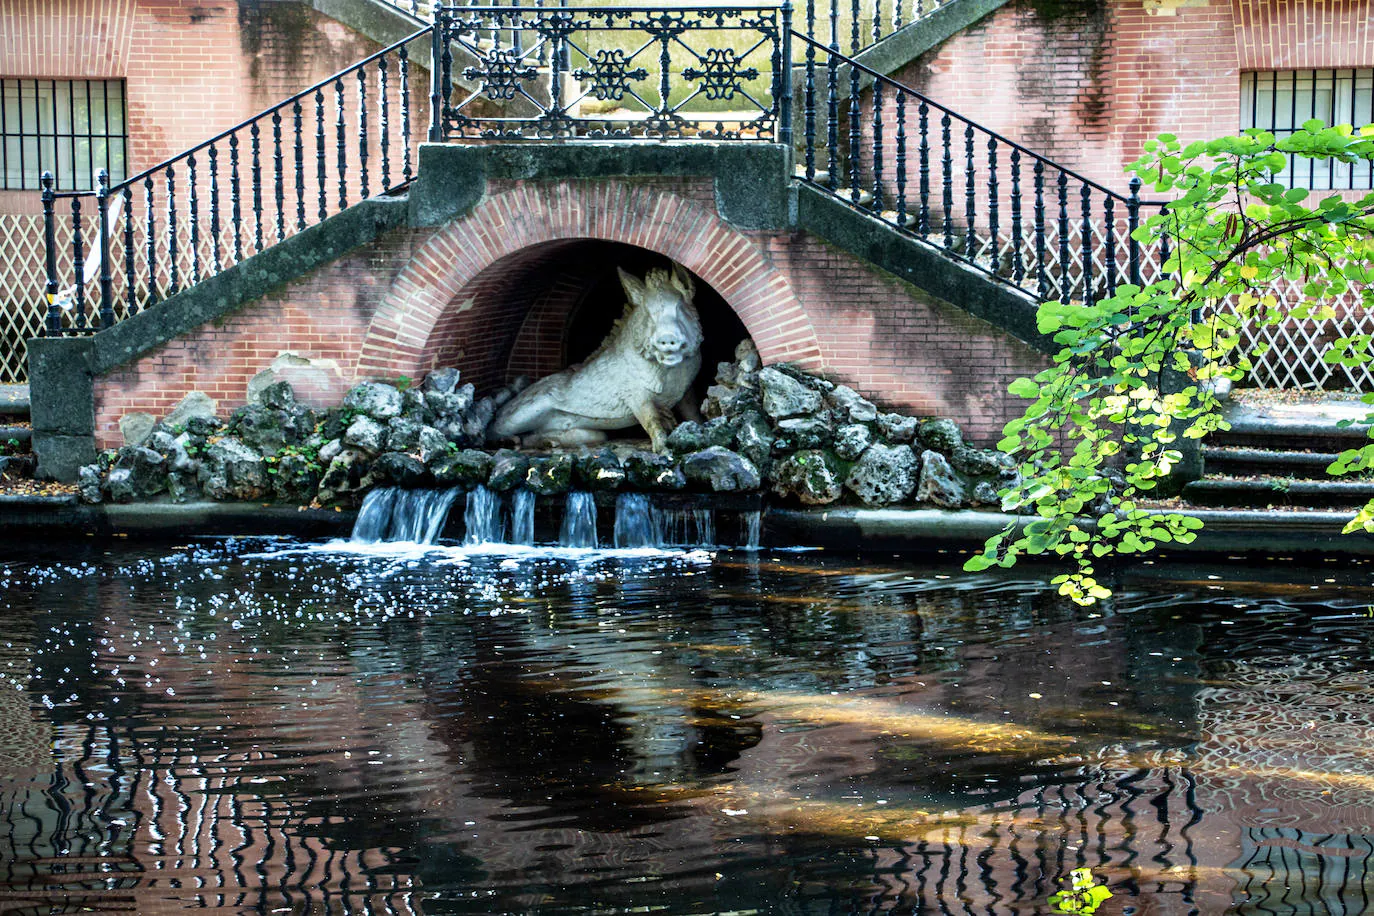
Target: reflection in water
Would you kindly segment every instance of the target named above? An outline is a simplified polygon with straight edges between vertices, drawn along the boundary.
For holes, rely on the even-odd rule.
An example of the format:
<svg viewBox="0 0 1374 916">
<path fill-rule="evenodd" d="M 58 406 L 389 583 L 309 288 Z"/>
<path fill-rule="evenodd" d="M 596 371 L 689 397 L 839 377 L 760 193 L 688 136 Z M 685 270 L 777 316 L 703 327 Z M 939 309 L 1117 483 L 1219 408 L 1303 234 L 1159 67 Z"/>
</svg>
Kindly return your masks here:
<svg viewBox="0 0 1374 916">
<path fill-rule="evenodd" d="M 1087 866 L 1113 890 L 1112 913 L 1367 913 L 1374 804 L 1374 660 L 1362 611 L 1368 596 L 1332 583 L 1317 591 L 1205 580 L 1124 587 L 1111 607 L 1069 608 L 1040 582 L 954 579 L 897 562 L 873 566 L 813 555 L 542 552 L 519 548 L 317 550 L 232 540 L 168 552 L 147 550 L 0 566 L 0 911 L 163 911 L 444 913 L 657 911 L 1039 913 L 1069 870 Z"/>
</svg>

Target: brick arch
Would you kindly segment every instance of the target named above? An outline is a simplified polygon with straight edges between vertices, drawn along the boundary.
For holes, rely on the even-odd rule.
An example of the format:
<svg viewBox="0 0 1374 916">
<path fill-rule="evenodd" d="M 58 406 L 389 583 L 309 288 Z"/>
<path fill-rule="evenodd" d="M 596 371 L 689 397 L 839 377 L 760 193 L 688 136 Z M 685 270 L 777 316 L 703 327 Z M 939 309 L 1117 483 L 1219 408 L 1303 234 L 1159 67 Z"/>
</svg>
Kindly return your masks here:
<svg viewBox="0 0 1374 916">
<path fill-rule="evenodd" d="M 704 206 L 662 189 L 617 182 L 524 183 L 487 198 L 468 214 L 447 224 L 418 249 L 393 282 L 369 323 L 357 361 L 358 377 L 415 376 L 437 365 L 460 314 L 471 309 L 476 296 L 492 286 L 493 278 L 512 279 L 522 270 L 537 270 L 542 252 L 573 240 L 598 240 L 620 242 L 651 250 L 681 263 L 717 291 L 737 314 L 766 362 L 793 361 L 813 370 L 824 369 L 823 352 L 811 320 L 801 306 L 787 278 L 771 262 L 764 247 L 736 230 Z"/>
</svg>

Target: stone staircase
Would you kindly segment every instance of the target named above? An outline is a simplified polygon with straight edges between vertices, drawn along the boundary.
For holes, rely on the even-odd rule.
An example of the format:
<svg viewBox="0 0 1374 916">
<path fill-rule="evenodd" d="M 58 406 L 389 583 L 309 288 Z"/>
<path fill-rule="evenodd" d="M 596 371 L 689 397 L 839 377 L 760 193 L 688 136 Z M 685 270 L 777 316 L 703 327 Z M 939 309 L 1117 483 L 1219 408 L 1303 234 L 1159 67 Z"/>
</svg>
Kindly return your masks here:
<svg viewBox="0 0 1374 916">
<path fill-rule="evenodd" d="M 1374 477 L 1333 478 L 1325 472 L 1343 450 L 1358 447 L 1368 441 L 1368 426 L 1363 422 L 1371 409 L 1352 395 L 1332 393 L 1317 396 L 1239 391 L 1226 413 L 1232 429 L 1211 435 L 1202 449 L 1205 476 L 1186 485 L 1181 496 L 1190 504 L 1198 507 L 1239 509 L 1354 510 L 1374 497 Z"/>
<path fill-rule="evenodd" d="M 0 386 L 0 490 L 8 482 L 17 479 L 27 479 L 33 476 L 35 461 L 32 451 L 32 434 L 29 405 L 29 390 L 27 385 L 8 384 Z"/>
</svg>

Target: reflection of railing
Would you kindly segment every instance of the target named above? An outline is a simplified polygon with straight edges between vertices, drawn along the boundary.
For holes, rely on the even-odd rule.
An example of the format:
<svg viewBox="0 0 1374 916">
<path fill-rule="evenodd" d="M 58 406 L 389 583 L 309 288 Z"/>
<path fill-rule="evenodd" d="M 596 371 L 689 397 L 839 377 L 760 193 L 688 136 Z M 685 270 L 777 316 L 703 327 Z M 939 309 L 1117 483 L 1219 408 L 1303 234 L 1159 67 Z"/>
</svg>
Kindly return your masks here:
<svg viewBox="0 0 1374 916">
<path fill-rule="evenodd" d="M 102 169 L 96 193 L 54 191 L 52 175 L 45 173 L 43 194 L 47 313 L 45 333 L 51 336 L 96 331 L 199 282 L 376 192 L 386 192 L 409 182 L 415 172 L 415 144 L 428 120 L 424 88 L 413 87 L 409 45 L 430 33 L 427 27 L 189 150 L 113 186 Z M 59 200 L 69 209 L 71 230 L 71 275 L 59 274 L 56 225 Z"/>
<path fill-rule="evenodd" d="M 575 139 L 632 140 L 685 138 L 790 140 L 790 101 L 787 39 L 790 33 L 790 6 L 779 7 L 577 7 L 545 9 L 509 6 L 440 7 L 436 14 L 434 58 L 438 59 L 440 114 L 431 139 Z M 476 62 L 455 73 L 453 54 L 455 48 L 472 56 Z M 490 107 L 521 102 L 530 112 L 492 112 Z M 477 84 L 471 92 L 454 88 L 457 76 Z"/>
<path fill-rule="evenodd" d="M 1042 299 L 1093 301 L 1110 294 L 1120 283 L 1156 280 L 1169 252 L 1140 245 L 1132 236 L 1144 213 L 1154 212 L 1162 205 L 1140 200 L 1138 178 L 1132 182 L 1130 195 L 1122 196 L 972 121 L 841 53 L 833 27 L 829 46 L 796 33 L 804 58 L 801 179 L 853 206 L 996 277 L 1009 281 Z"/>
</svg>

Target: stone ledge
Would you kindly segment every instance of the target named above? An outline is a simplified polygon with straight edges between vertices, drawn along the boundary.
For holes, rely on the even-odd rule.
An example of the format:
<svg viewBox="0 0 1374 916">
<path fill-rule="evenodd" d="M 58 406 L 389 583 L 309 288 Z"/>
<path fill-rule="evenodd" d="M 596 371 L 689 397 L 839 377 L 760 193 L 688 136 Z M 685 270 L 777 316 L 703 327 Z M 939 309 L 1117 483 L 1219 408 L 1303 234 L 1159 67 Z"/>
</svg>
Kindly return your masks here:
<svg viewBox="0 0 1374 916">
<path fill-rule="evenodd" d="M 454 144 L 421 144 L 418 175 L 410 190 L 410 221 L 413 226 L 436 226 L 466 214 L 484 198 L 489 180 L 591 180 L 615 178 L 684 177 L 711 178 L 714 183 L 716 204 L 722 218 L 741 230 L 779 230 L 789 227 L 790 150 L 778 144 L 747 141 L 719 142 L 686 141 L 657 143 L 611 142 L 541 143 L 477 146 Z"/>
<path fill-rule="evenodd" d="M 986 539 L 1011 524 L 1023 525 L 1033 521 L 1032 517 L 973 511 L 841 508 L 837 509 L 768 509 L 765 519 L 766 542 L 773 543 L 780 534 L 786 540 L 800 544 L 860 550 L 930 551 L 978 550 Z M 1344 535 L 1340 532 L 1352 513 L 1202 510 L 1184 510 L 1185 514 L 1201 519 L 1206 525 L 1192 545 L 1171 545 L 1148 555 L 1155 558 L 1178 554 L 1308 554 L 1352 556 L 1374 556 L 1374 535 L 1360 534 Z M 1120 562 L 1129 562 L 1131 557 L 1119 557 Z"/>
</svg>

